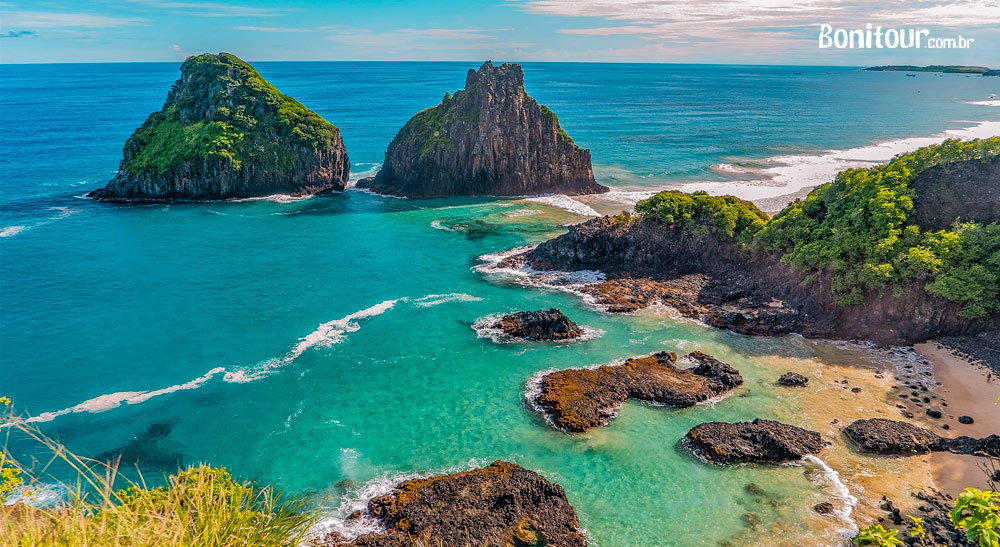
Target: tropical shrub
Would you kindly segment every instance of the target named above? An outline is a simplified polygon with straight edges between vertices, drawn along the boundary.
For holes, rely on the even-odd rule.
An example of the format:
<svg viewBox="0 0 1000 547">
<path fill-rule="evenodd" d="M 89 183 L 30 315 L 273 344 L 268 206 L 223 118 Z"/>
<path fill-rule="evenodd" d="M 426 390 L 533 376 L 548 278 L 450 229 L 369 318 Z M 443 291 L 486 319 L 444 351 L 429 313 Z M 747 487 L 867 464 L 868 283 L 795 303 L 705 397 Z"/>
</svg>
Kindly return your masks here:
<svg viewBox="0 0 1000 547">
<path fill-rule="evenodd" d="M 861 547 L 894 547 L 905 544 L 898 537 L 898 531 L 893 529 L 886 529 L 880 524 L 873 524 L 861 530 L 851 541 Z"/>
<path fill-rule="evenodd" d="M 740 243 L 749 243 L 753 235 L 765 226 L 768 216 L 751 203 L 732 196 L 711 196 L 704 192 L 686 193 L 679 191 L 664 191 L 638 203 L 635 208 L 640 217 L 655 218 L 667 224 L 683 228 L 692 226 L 705 227 L 715 233 Z"/>
<path fill-rule="evenodd" d="M 950 518 L 955 527 L 965 531 L 966 537 L 973 542 L 978 542 L 980 547 L 1000 547 L 1000 493 L 992 491 L 983 491 L 973 488 L 967 488 L 956 500 L 954 507 L 950 513 Z"/>
</svg>

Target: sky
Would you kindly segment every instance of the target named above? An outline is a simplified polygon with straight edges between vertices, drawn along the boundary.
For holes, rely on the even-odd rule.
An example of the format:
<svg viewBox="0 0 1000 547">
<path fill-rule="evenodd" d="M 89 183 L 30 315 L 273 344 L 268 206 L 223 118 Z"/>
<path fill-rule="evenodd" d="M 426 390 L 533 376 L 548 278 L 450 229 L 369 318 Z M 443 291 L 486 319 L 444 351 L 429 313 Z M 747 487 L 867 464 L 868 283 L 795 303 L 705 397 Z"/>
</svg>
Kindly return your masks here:
<svg viewBox="0 0 1000 547">
<path fill-rule="evenodd" d="M 37 0 L 30 2 L 0 1 L 0 63 L 180 61 L 195 53 L 227 51 L 247 60 L 477 60 L 604 62 L 839 65 L 856 66 L 882 64 L 973 64 L 1000 68 L 1000 0 L 696 0 L 445 0 L 297 1 L 245 0 L 234 2 L 187 0 Z M 927 29 L 932 38 L 974 37 L 972 47 L 964 49 L 822 49 L 818 47 L 821 24 L 851 30 L 865 28 L 866 23 L 886 28 Z"/>
</svg>

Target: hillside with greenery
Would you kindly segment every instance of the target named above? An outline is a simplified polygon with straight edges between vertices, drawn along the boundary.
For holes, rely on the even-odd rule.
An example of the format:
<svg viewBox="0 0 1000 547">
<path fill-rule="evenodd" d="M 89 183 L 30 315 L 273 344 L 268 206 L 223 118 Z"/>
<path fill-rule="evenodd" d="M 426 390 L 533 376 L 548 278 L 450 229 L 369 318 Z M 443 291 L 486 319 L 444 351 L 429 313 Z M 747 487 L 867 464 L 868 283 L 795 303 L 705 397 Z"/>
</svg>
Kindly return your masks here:
<svg viewBox="0 0 1000 547">
<path fill-rule="evenodd" d="M 678 227 L 703 226 L 745 247 L 778 254 L 781 261 L 809 275 L 807 282 L 822 274 L 829 274 L 840 305 L 862 304 L 866 290 L 891 289 L 897 292 L 906 284 L 918 283 L 929 293 L 963 305 L 962 317 L 977 318 L 1000 312 L 1000 225 L 956 221 L 946 230 L 925 230 L 913 220 L 914 192 L 910 184 L 921 172 L 934 166 L 1000 155 L 1000 137 L 965 142 L 953 140 L 897 156 L 887 164 L 868 169 L 850 169 L 839 174 L 834 181 L 816 188 L 803 200 L 797 200 L 769 221 L 756 207 L 731 196 L 714 197 L 703 193 L 662 192 L 636 205 L 638 215 L 656 218 Z"/>
<path fill-rule="evenodd" d="M 312 150 L 331 149 L 339 140 L 339 129 L 294 99 L 281 93 L 246 62 L 229 53 L 194 55 L 181 66 L 181 78 L 174 84 L 162 109 L 150 115 L 126 142 L 126 156 L 122 168 L 133 175 L 145 172 L 161 173 L 183 164 L 202 165 L 214 159 L 226 158 L 236 170 L 249 162 L 257 169 L 287 171 L 294 167 L 296 154 L 290 149 L 289 144 Z"/>
</svg>

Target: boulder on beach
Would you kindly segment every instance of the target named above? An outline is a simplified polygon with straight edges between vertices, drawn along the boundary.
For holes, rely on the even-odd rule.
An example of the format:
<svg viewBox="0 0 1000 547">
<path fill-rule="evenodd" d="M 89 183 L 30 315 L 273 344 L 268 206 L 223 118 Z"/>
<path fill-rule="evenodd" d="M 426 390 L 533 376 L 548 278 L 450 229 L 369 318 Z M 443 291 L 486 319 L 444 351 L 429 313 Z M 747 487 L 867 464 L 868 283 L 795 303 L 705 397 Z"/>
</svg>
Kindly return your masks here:
<svg viewBox="0 0 1000 547">
<path fill-rule="evenodd" d="M 335 533 L 318 540 L 317 544 L 329 547 L 373 547 L 431 545 L 460 546 L 582 546 L 587 544 L 585 536 L 581 533 L 579 519 L 561 487 L 538 474 L 515 464 L 503 461 L 496 461 L 488 466 L 475 470 L 401 482 L 391 493 L 371 499 L 367 506 L 368 514 L 377 520 L 386 530 L 350 539 Z"/>
<path fill-rule="evenodd" d="M 709 461 L 717 463 L 780 463 L 800 460 L 807 455 L 818 453 L 826 447 L 828 443 L 822 439 L 819 433 L 775 421 L 759 419 L 748 422 L 733 423 L 715 422 L 703 423 L 691 429 L 685 437 L 687 445 L 699 455 Z"/>
<path fill-rule="evenodd" d="M 446 95 L 440 104 L 417 113 L 402 128 L 388 146 L 383 164 L 376 176 L 359 181 L 358 186 L 383 194 L 423 198 L 468 195 L 516 196 L 547 193 L 576 195 L 608 192 L 608 188 L 596 183 L 592 169 L 590 152 L 578 146 L 562 128 L 555 114 L 525 93 L 523 68 L 518 64 L 494 65 L 488 61 L 477 70 L 468 70 L 465 89 Z"/>
<path fill-rule="evenodd" d="M 508 336 L 530 340 L 569 340 L 578 338 L 584 334 L 584 330 L 559 310 L 554 308 L 548 310 L 526 311 L 505 315 L 491 325 L 491 328 L 498 329 Z"/>
<path fill-rule="evenodd" d="M 118 173 L 104 188 L 91 192 L 88 196 L 104 201 L 141 202 L 195 201 L 256 197 L 277 194 L 306 195 L 345 189 L 350 165 L 338 128 L 294 99 L 281 93 L 246 62 L 229 53 L 190 56 L 181 66 L 181 77 L 174 83 L 161 110 L 151 114 L 126 142 Z"/>
<path fill-rule="evenodd" d="M 701 352 L 693 352 L 686 357 L 697 365 L 687 369 L 677 368 L 677 354 L 661 352 L 646 357 L 629 359 L 621 365 L 606 365 L 590 369 L 568 369 L 550 373 L 541 378 L 541 388 L 534 401 L 557 427 L 572 432 L 581 432 L 607 424 L 621 405 L 629 398 L 680 408 L 690 406 L 727 392 L 744 382 L 740 373 L 729 365 Z"/>
</svg>

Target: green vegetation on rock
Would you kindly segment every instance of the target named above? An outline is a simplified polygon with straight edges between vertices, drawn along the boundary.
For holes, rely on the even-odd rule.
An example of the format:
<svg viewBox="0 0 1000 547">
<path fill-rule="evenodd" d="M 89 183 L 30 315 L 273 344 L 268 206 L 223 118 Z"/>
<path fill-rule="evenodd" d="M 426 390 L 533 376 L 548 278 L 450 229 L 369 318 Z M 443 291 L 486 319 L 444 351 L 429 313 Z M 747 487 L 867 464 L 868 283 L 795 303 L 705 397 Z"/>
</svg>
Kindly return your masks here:
<svg viewBox="0 0 1000 547">
<path fill-rule="evenodd" d="M 544 105 L 540 105 L 541 109 L 544 114 L 549 115 L 553 119 L 557 126 L 557 133 L 561 140 L 568 143 L 573 144 L 574 142 L 567 132 L 559 125 L 559 120 L 557 115 L 550 109 Z"/>
<path fill-rule="evenodd" d="M 231 53 L 197 55 L 188 59 L 181 66 L 182 77 L 174 85 L 163 108 L 149 117 L 125 143 L 126 157 L 123 167 L 129 174 L 161 173 L 184 164 L 203 166 L 220 159 L 237 169 L 248 161 L 260 168 L 285 172 L 295 167 L 296 152 L 287 145 L 313 150 L 332 148 L 340 130 L 294 99 L 282 94 L 252 67 Z"/>
<path fill-rule="evenodd" d="M 771 220 L 755 237 L 755 242 L 765 249 L 782 253 L 782 261 L 800 270 L 814 273 L 829 272 L 832 276 L 833 287 L 842 305 L 863 304 L 865 289 L 900 288 L 903 283 L 922 283 L 927 291 L 963 305 L 962 315 L 971 319 L 1000 311 L 1000 225 L 956 222 L 949 230 L 925 231 L 911 219 L 914 195 L 909 185 L 924 169 L 946 163 L 983 158 L 1000 154 L 1000 137 L 966 142 L 953 140 L 897 156 L 887 164 L 868 169 L 850 169 L 839 174 L 833 182 L 816 188 L 804 199 L 792 203 Z"/>
<path fill-rule="evenodd" d="M 680 227 L 702 226 L 739 243 L 748 244 L 756 232 L 763 228 L 768 216 L 751 203 L 732 196 L 711 196 L 704 192 L 687 193 L 672 190 L 658 193 L 650 198 L 639 202 L 635 209 L 640 216 L 658 219 L 668 224 Z"/>
</svg>

